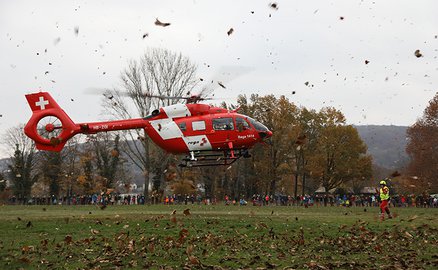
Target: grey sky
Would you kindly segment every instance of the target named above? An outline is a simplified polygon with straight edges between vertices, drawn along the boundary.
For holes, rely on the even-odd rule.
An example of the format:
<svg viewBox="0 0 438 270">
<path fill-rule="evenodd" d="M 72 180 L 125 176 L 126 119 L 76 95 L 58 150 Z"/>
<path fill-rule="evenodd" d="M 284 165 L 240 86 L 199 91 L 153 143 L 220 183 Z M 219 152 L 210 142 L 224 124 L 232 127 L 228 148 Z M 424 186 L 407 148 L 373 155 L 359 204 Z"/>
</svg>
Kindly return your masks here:
<svg viewBox="0 0 438 270">
<path fill-rule="evenodd" d="M 159 47 L 182 53 L 198 65 L 198 77 L 211 78 L 220 70 L 245 68 L 251 71 L 226 84 L 227 89 L 215 89 L 215 97 L 227 98 L 227 102 L 234 102 L 237 95 L 251 93 L 285 95 L 299 105 L 317 109 L 323 106 L 333 106 L 344 112 L 348 123 L 361 124 L 412 125 L 438 90 L 438 28 L 438 1 L 364 1 L 356 0 L 334 1 L 95 1 L 0 1 L 0 97 L 1 103 L 0 132 L 27 121 L 31 114 L 23 95 L 35 91 L 49 91 L 75 122 L 99 121 L 101 109 L 100 96 L 83 95 L 86 89 L 118 86 L 120 73 L 131 59 L 138 59 L 148 47 Z M 154 25 L 155 18 L 172 24 L 165 28 Z M 425 57 L 418 58 L 413 54 L 418 48 Z M 272 2 L 278 3 L 278 11 L 268 6 Z M 226 33 L 231 27 L 235 31 L 230 35 Z"/>
</svg>

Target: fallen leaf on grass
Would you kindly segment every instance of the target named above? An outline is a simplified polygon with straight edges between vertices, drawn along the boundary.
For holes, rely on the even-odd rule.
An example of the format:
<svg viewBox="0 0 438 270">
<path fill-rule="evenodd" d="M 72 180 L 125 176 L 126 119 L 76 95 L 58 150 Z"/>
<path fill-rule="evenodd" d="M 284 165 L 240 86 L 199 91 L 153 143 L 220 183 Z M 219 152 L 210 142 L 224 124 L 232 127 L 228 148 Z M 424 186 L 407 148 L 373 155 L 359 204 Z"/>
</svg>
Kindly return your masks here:
<svg viewBox="0 0 438 270">
<path fill-rule="evenodd" d="M 34 251 L 35 249 L 35 247 L 33 246 L 29 246 L 25 245 L 27 246 L 23 246 L 21 250 L 22 252 L 22 254 Z"/>
<path fill-rule="evenodd" d="M 194 256 L 189 256 L 189 260 L 191 264 L 195 265 L 199 265 L 200 263 L 200 261 Z"/>
<path fill-rule="evenodd" d="M 26 257 L 21 257 L 19 260 L 24 263 L 29 264 L 31 263 L 31 259 L 30 259 Z"/>
<path fill-rule="evenodd" d="M 135 247 L 135 240 L 131 239 L 128 244 L 128 250 L 130 251 L 134 251 Z"/>
<path fill-rule="evenodd" d="M 173 215 L 170 219 L 171 222 L 176 224 L 177 222 L 177 218 L 174 216 Z"/>
<path fill-rule="evenodd" d="M 267 229 L 268 227 L 265 223 L 261 222 L 258 224 L 262 227 Z"/>
<path fill-rule="evenodd" d="M 64 241 L 67 245 L 71 243 L 72 241 L 72 236 L 70 235 L 66 235 L 64 239 Z"/>
<path fill-rule="evenodd" d="M 410 238 L 413 238 L 412 234 L 408 233 L 410 232 L 405 231 L 405 235 Z"/>
<path fill-rule="evenodd" d="M 406 221 L 411 222 L 414 220 L 418 218 L 418 217 L 419 216 L 415 215 L 413 216 Z"/>
<path fill-rule="evenodd" d="M 183 212 L 184 215 L 187 216 L 191 215 L 190 210 L 191 209 L 185 209 Z"/>
<path fill-rule="evenodd" d="M 148 250 L 150 253 L 154 253 L 155 249 L 155 244 L 154 243 L 150 243 L 148 246 Z"/>
<path fill-rule="evenodd" d="M 189 255 L 191 255 L 193 251 L 194 247 L 193 245 L 188 245 L 190 246 L 187 246 L 186 250 L 186 254 Z"/>
</svg>

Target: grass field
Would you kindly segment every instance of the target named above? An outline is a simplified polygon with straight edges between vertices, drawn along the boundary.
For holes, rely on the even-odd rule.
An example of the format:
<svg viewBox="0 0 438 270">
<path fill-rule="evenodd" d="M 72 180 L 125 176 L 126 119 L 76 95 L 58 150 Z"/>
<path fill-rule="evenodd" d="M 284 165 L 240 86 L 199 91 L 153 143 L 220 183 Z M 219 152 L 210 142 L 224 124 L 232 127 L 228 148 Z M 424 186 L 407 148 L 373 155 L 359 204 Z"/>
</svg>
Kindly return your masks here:
<svg viewBox="0 0 438 270">
<path fill-rule="evenodd" d="M 309 207 L 285 207 L 275 206 L 259 207 L 251 206 L 158 205 L 154 206 L 109 206 L 103 210 L 95 206 L 0 206 L 0 269 L 191 269 L 368 269 L 438 269 L 438 209 L 403 208 L 391 209 L 397 214 L 396 218 L 382 222 L 378 220 L 378 208 Z"/>
</svg>

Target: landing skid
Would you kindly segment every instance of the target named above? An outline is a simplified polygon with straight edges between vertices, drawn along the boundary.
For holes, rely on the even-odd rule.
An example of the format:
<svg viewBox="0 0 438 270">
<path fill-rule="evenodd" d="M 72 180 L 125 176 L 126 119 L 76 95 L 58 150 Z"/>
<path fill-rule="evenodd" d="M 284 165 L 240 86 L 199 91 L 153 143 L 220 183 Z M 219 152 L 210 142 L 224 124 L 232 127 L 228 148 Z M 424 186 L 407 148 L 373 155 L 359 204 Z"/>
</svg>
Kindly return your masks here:
<svg viewBox="0 0 438 270">
<path fill-rule="evenodd" d="M 226 149 L 228 150 L 206 151 L 193 151 L 189 153 L 189 155 L 184 157 L 179 165 L 181 167 L 192 167 L 215 166 L 228 166 L 232 164 L 236 161 L 241 157 L 245 157 L 246 158 L 250 157 L 249 152 L 248 154 L 248 149 L 232 149 L 234 150 Z"/>
</svg>

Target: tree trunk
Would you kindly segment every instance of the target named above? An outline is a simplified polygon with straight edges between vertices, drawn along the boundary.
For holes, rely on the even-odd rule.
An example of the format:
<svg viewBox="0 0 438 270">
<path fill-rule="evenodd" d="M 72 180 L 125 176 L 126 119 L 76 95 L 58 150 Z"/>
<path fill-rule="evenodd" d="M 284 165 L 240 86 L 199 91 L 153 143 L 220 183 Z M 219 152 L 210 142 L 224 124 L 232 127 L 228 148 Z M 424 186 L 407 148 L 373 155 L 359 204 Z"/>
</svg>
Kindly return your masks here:
<svg viewBox="0 0 438 270">
<path fill-rule="evenodd" d="M 302 196 L 306 195 L 305 194 L 305 190 L 306 178 L 306 173 L 303 173 L 302 180 Z"/>
<path fill-rule="evenodd" d="M 295 173 L 294 175 L 295 181 L 294 193 L 294 197 L 296 200 L 298 193 L 298 180 L 299 176 L 298 173 Z"/>
</svg>

